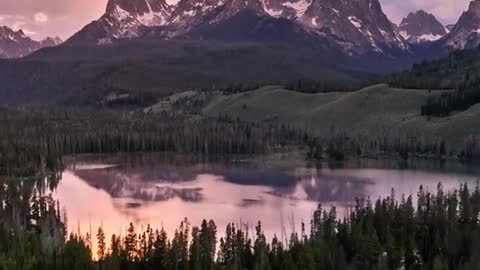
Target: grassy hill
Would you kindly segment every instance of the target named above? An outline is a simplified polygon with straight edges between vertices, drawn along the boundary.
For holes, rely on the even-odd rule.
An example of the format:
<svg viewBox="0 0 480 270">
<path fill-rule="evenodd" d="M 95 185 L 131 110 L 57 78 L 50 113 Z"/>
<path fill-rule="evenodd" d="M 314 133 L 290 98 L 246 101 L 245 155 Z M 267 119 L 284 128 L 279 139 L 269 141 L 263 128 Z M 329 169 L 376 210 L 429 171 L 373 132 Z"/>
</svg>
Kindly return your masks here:
<svg viewBox="0 0 480 270">
<path fill-rule="evenodd" d="M 373 136 L 387 134 L 400 134 L 420 136 L 426 139 L 444 138 L 450 143 L 460 147 L 467 136 L 474 134 L 480 134 L 480 104 L 472 107 L 466 111 L 443 118 L 428 118 L 421 115 L 421 106 L 425 104 L 428 98 L 437 96 L 449 91 L 414 90 L 393 88 L 382 84 L 347 93 L 331 93 L 307 94 L 289 91 L 277 86 L 264 87 L 255 91 L 226 96 L 222 95 L 214 97 L 203 110 L 204 115 L 214 117 L 221 115 L 226 115 L 248 121 L 273 121 L 309 130 L 321 136 L 327 136 L 333 132 L 345 132 L 349 134 L 368 134 Z"/>
</svg>

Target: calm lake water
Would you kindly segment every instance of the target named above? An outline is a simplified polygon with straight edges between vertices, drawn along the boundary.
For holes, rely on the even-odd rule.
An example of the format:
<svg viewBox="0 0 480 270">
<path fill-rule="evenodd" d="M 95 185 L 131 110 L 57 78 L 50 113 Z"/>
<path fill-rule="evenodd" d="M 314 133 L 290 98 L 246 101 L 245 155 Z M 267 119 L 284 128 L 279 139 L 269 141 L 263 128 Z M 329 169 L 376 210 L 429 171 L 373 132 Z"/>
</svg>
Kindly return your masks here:
<svg viewBox="0 0 480 270">
<path fill-rule="evenodd" d="M 416 194 L 421 184 L 434 192 L 438 183 L 442 182 L 445 190 L 453 190 L 466 181 L 473 189 L 478 179 L 478 171 L 458 164 L 442 164 L 420 161 L 405 165 L 394 162 L 362 161 L 335 168 L 320 164 L 312 164 L 287 156 L 279 156 L 262 158 L 200 161 L 195 158 L 172 154 L 144 154 L 138 155 L 97 156 L 69 158 L 59 186 L 55 194 L 66 211 L 70 232 L 95 232 L 101 225 L 108 234 L 124 234 L 129 223 L 133 222 L 139 227 L 149 224 L 155 228 L 165 227 L 170 236 L 186 216 L 193 225 L 200 225 L 202 219 L 214 219 L 221 236 L 228 222 L 253 226 L 260 219 L 268 237 L 289 235 L 294 231 L 299 232 L 302 220 L 308 226 L 312 214 L 319 202 L 326 207 L 333 205 L 337 207 L 339 216 L 343 215 L 347 206 L 360 196 L 369 197 L 374 200 L 380 196 L 389 196 L 394 188 L 397 200 L 403 195 Z"/>
</svg>

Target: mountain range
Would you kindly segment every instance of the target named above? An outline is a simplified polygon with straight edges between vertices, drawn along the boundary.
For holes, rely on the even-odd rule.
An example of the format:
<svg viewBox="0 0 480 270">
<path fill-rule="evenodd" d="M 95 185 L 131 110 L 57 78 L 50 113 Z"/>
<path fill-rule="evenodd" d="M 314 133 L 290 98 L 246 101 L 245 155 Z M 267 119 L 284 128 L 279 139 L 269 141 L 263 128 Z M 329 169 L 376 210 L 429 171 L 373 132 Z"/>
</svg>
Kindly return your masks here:
<svg viewBox="0 0 480 270">
<path fill-rule="evenodd" d="M 79 95 L 83 97 L 82 102 L 96 101 L 111 93 L 134 92 L 151 95 L 163 95 L 182 89 L 213 87 L 224 87 L 241 84 L 256 84 L 300 80 L 355 82 L 369 80 L 380 74 L 384 74 L 404 69 L 421 60 L 440 57 L 453 50 L 473 48 L 480 44 L 480 0 L 473 1 L 454 26 L 444 27 L 433 15 L 423 11 L 412 12 L 397 26 L 384 14 L 379 0 L 181 0 L 175 5 L 170 5 L 164 0 L 109 0 L 104 14 L 98 19 L 88 24 L 61 45 L 32 52 L 43 46 L 20 46 L 16 53 L 0 54 L 4 58 L 28 56 L 17 60 L 0 61 L 0 81 L 4 82 L 0 95 L 9 97 L 8 101 L 15 104 L 29 102 L 80 102 Z M 30 44 L 38 44 L 20 32 L 21 39 L 30 40 Z M 0 37 L 0 52 L 7 50 Z M 50 39 L 54 45 L 59 44 L 54 40 Z"/>
<path fill-rule="evenodd" d="M 26 56 L 39 49 L 46 47 L 53 47 L 58 45 L 62 43 L 62 41 L 59 37 L 54 38 L 48 37 L 41 41 L 36 41 L 27 36 L 22 30 L 15 31 L 5 26 L 0 26 L 0 58 L 18 58 Z"/>
<path fill-rule="evenodd" d="M 163 0 L 110 0 L 105 13 L 101 18 L 89 24 L 67 41 L 68 44 L 94 44 L 101 45 L 110 44 L 122 39 L 153 37 L 167 40 L 172 39 L 256 41 L 284 41 L 288 43 L 293 39 L 310 44 L 326 44 L 349 55 L 360 55 L 370 53 L 388 54 L 409 53 L 409 44 L 395 29 L 383 12 L 379 0 L 361 0 L 349 1 L 327 0 L 200 0 L 181 0 L 174 6 L 170 6 Z"/>
</svg>

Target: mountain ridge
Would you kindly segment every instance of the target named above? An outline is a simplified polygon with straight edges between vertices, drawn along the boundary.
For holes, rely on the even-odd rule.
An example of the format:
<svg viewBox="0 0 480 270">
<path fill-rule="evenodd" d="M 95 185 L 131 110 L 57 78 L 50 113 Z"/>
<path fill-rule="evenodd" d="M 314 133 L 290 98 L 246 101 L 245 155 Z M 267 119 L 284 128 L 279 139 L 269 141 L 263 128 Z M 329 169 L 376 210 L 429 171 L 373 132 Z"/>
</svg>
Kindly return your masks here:
<svg viewBox="0 0 480 270">
<path fill-rule="evenodd" d="M 413 44 L 417 44 L 436 41 L 440 39 L 448 33 L 448 29 L 439 22 L 433 14 L 428 13 L 423 10 L 419 10 L 415 12 L 411 12 L 403 19 L 398 27 L 401 34 L 408 42 Z"/>
<path fill-rule="evenodd" d="M 0 58 L 20 58 L 28 55 L 42 48 L 47 47 L 51 47 L 56 46 L 62 43 L 61 39 L 57 37 L 53 38 L 52 37 L 48 37 L 43 40 L 39 41 L 35 41 L 25 34 L 23 30 L 19 30 L 15 31 L 7 26 L 0 26 Z"/>
<path fill-rule="evenodd" d="M 448 50 L 467 49 L 474 48 L 480 45 L 480 0 L 471 1 L 467 10 L 463 12 L 458 21 L 452 28 L 450 32 L 441 39 L 439 41 L 439 46 Z"/>
<path fill-rule="evenodd" d="M 211 25 L 219 25 L 241 12 L 248 10 L 258 16 L 268 18 L 282 18 L 293 22 L 309 35 L 316 35 L 318 40 L 327 40 L 343 48 L 346 54 L 354 54 L 359 55 L 371 53 L 390 55 L 391 51 L 410 54 L 409 44 L 397 33 L 384 13 L 378 0 L 337 1 L 333 0 L 299 0 L 294 2 L 283 0 L 181 0 L 174 6 L 170 6 L 163 0 L 136 0 L 128 2 L 124 0 L 109 0 L 105 14 L 102 17 L 86 26 L 66 42 L 70 44 L 90 42 L 99 45 L 110 44 L 120 39 L 133 39 L 155 34 L 164 39 L 179 39 L 192 38 L 191 32 L 199 33 L 199 29 L 206 28 Z M 162 14 L 161 19 L 146 21 L 145 17 L 154 18 L 154 14 Z M 159 7 L 153 10 L 152 6 Z"/>
</svg>

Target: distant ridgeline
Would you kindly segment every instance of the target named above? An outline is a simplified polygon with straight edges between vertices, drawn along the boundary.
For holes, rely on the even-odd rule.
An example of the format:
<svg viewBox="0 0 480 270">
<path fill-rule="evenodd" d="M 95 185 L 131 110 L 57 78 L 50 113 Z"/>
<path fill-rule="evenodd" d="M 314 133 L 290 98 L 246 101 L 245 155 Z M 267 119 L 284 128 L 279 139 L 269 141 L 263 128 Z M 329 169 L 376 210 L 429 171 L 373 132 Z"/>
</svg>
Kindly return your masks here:
<svg viewBox="0 0 480 270">
<path fill-rule="evenodd" d="M 421 109 L 423 115 L 432 116 L 447 116 L 456 111 L 463 111 L 480 102 L 480 48 L 458 51 L 451 53 L 448 57 L 437 60 L 427 61 L 414 65 L 411 70 L 392 75 L 388 78 L 388 82 L 393 86 L 403 88 L 436 90 L 443 89 L 448 89 L 455 90 L 451 93 L 442 94 L 439 98 L 431 99 Z"/>
</svg>

